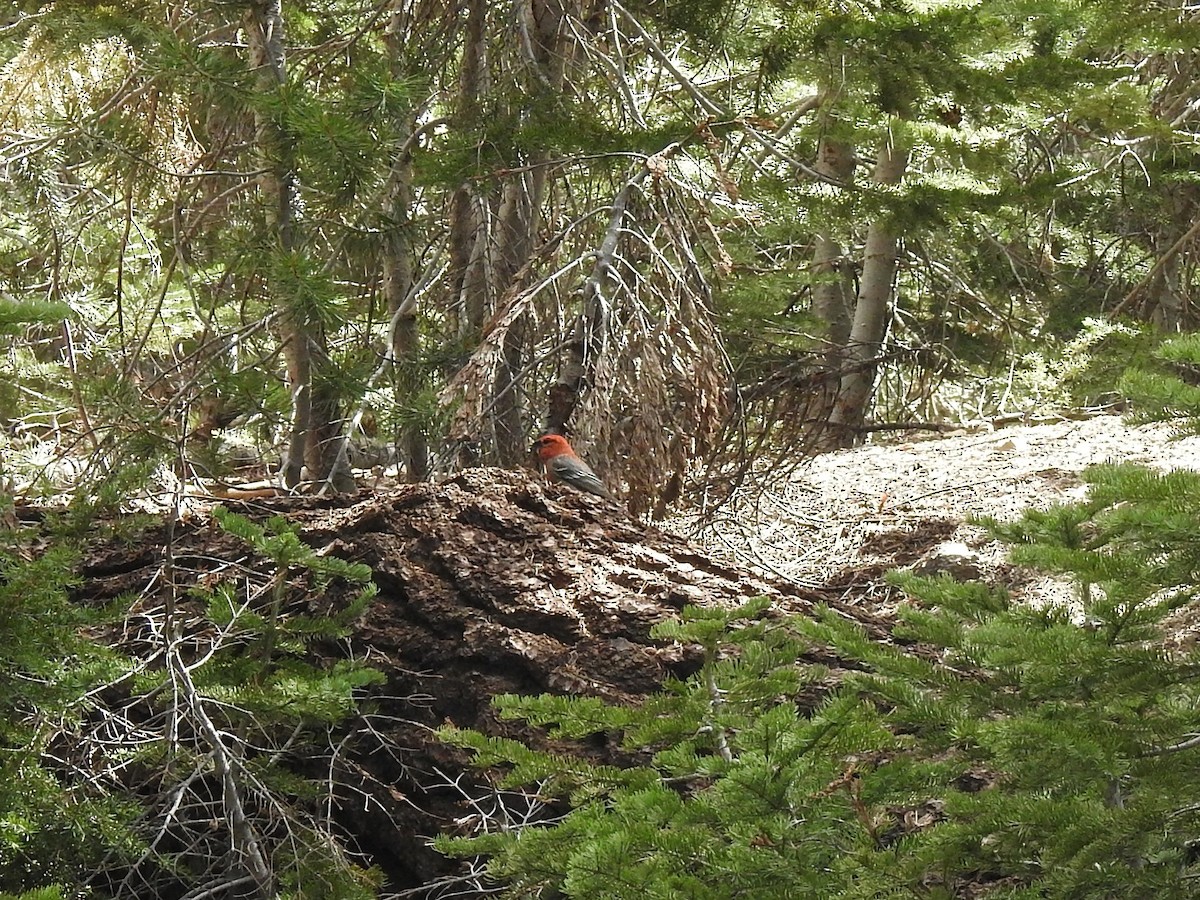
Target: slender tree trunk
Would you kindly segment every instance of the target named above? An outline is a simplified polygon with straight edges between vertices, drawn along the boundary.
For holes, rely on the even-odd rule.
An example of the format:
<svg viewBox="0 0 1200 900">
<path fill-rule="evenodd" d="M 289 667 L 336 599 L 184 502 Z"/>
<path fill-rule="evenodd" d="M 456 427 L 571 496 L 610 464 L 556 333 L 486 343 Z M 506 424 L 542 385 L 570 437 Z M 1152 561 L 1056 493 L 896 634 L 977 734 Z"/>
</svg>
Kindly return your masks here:
<svg viewBox="0 0 1200 900">
<path fill-rule="evenodd" d="M 340 428 L 337 398 L 331 387 L 320 378 L 320 370 L 330 365 L 324 334 L 317 324 L 300 318 L 283 297 L 275 298 L 281 309 L 279 331 L 291 386 L 293 409 L 289 447 L 283 471 L 284 483 L 292 487 L 302 479 L 302 466 L 308 464 L 310 480 L 328 480 L 336 491 L 353 490 L 354 482 L 346 459 L 338 453 Z M 284 128 L 261 109 L 255 110 L 257 148 L 263 172 L 259 179 L 259 188 L 267 202 L 267 216 L 281 254 L 291 254 L 297 250 L 296 215 L 299 208 L 299 194 L 294 162 L 294 143 Z M 281 0 L 264 0 L 252 4 L 243 17 L 250 63 L 262 92 L 277 94 L 287 81 L 283 17 Z"/>
<path fill-rule="evenodd" d="M 323 333 L 317 333 L 309 353 L 313 362 L 311 424 L 305 447 L 305 459 L 314 480 L 322 481 L 337 493 L 353 492 L 357 486 L 347 456 L 343 453 L 344 443 L 341 439 L 343 418 L 336 387 L 322 376 L 333 371 L 334 365 L 328 354 Z"/>
<path fill-rule="evenodd" d="M 471 183 L 463 183 L 453 193 L 448 204 L 451 312 L 458 338 L 466 348 L 478 340 L 490 307 L 487 242 L 489 212 L 487 202 Z M 481 115 L 481 100 L 489 88 L 486 28 L 488 0 L 467 0 L 465 31 L 455 115 L 459 129 L 468 132 L 479 128 Z"/>
<path fill-rule="evenodd" d="M 448 213 L 450 237 L 449 254 L 449 276 L 453 332 L 464 347 L 468 347 L 478 340 L 483 328 L 488 308 L 487 247 L 487 217 L 486 203 L 469 185 L 461 185 L 451 196 Z"/>
<path fill-rule="evenodd" d="M 503 313 L 505 324 L 485 406 L 490 415 L 495 460 L 507 465 L 525 459 L 530 421 L 526 385 L 530 320 L 523 308 L 496 309 L 506 303 L 520 303 L 540 238 L 543 205 L 548 191 L 548 152 L 533 151 L 505 161 L 509 169 L 499 187 L 488 194 L 472 183 L 461 186 L 450 202 L 450 283 L 457 300 L 459 335 L 468 347 L 480 336 L 489 315 Z M 525 0 L 502 7 L 479 0 L 465 0 L 466 29 L 457 110 L 464 130 L 479 128 L 483 107 L 507 121 L 520 122 L 546 116 L 571 88 L 567 77 L 577 56 L 580 37 L 587 34 L 587 26 L 572 29 L 574 20 L 592 22 L 584 13 L 600 5 L 594 0 Z M 504 32 L 505 41 L 495 43 L 492 60 L 487 57 L 489 25 Z M 512 97 L 524 98 L 515 106 Z"/>
<path fill-rule="evenodd" d="M 394 382 L 397 404 L 413 406 L 414 395 L 421 391 L 425 376 L 422 369 L 417 301 L 413 289 L 411 223 L 411 211 L 413 203 L 411 141 L 416 124 L 407 117 L 398 122 L 395 137 L 401 149 L 392 163 L 384 213 L 388 228 L 384 248 L 383 271 L 383 291 L 390 318 Z M 429 474 L 429 449 L 425 423 L 413 416 L 401 424 L 398 443 L 409 482 L 425 480 Z M 410 74 L 402 63 L 402 35 L 398 22 L 402 14 L 403 0 L 395 0 L 393 7 L 393 22 L 387 33 L 392 75 L 399 79 Z"/>
<path fill-rule="evenodd" d="M 829 352 L 827 362 L 831 368 L 837 368 L 837 360 L 849 337 L 853 291 L 853 283 L 844 248 L 826 229 L 816 233 L 812 271 L 814 282 L 812 291 L 813 311 L 825 327 L 824 341 Z M 824 135 L 820 141 L 814 169 L 822 175 L 848 185 L 853 177 L 855 166 L 855 152 L 852 146 Z"/>
<path fill-rule="evenodd" d="M 521 286 L 517 284 L 518 275 L 530 258 L 540 221 L 540 210 L 545 191 L 544 161 L 539 153 L 529 174 L 507 184 L 504 189 L 498 216 L 498 230 L 494 276 L 499 296 L 509 296 Z M 493 396 L 496 446 L 500 462 L 513 465 L 528 453 L 525 430 L 526 412 L 521 383 L 525 363 L 527 316 L 521 316 L 506 332 L 502 349 L 501 364 L 496 377 Z"/>
<path fill-rule="evenodd" d="M 392 349 L 395 371 L 395 389 L 398 405 L 412 404 L 415 394 L 422 390 L 424 379 L 421 358 L 421 340 L 419 331 L 417 302 L 412 290 L 411 258 L 406 225 L 395 224 L 386 244 L 383 279 L 383 288 L 392 324 Z M 401 424 L 400 443 L 408 480 L 421 481 L 429 476 L 429 446 L 425 423 L 414 419 Z M 407 201 L 396 198 L 393 204 L 393 213 L 398 216 L 400 208 L 407 208 Z"/>
<path fill-rule="evenodd" d="M 1156 328 L 1165 333 L 1178 333 L 1182 328 L 1187 307 L 1185 281 L 1181 276 L 1182 264 L 1181 254 L 1176 253 L 1168 256 L 1168 249 L 1178 244 L 1184 230 L 1178 223 L 1189 223 L 1193 221 L 1193 206 L 1188 189 L 1177 189 L 1168 197 L 1169 211 L 1167 220 L 1171 225 L 1164 236 L 1162 230 L 1154 234 L 1153 241 L 1158 259 L 1164 262 L 1158 269 L 1157 284 L 1152 284 L 1153 290 L 1147 292 L 1148 296 L 1153 297 L 1150 320 Z"/>
<path fill-rule="evenodd" d="M 520 287 L 516 280 L 532 256 L 541 222 L 541 210 L 546 188 L 546 154 L 538 151 L 525 161 L 527 171 L 505 184 L 498 212 L 494 278 L 498 297 L 512 296 Z M 531 79 L 530 89 L 549 91 L 555 98 L 563 92 L 569 42 L 562 27 L 569 12 L 560 0 L 531 0 L 528 6 L 522 5 L 523 19 L 517 23 L 513 33 L 518 45 L 512 48 L 518 58 L 531 50 L 533 73 L 522 77 Z M 502 464 L 515 464 L 526 455 L 526 416 L 522 383 L 526 360 L 527 317 L 522 316 L 506 331 L 500 362 L 493 388 L 496 449 Z M 520 38 L 525 35 L 531 36 L 532 46 L 524 50 Z"/>
<path fill-rule="evenodd" d="M 846 347 L 849 340 L 854 299 L 853 267 L 842 244 L 825 228 L 815 233 L 811 273 L 813 277 L 812 296 L 812 311 L 822 324 L 823 368 L 827 375 L 817 395 L 813 397 L 809 417 L 821 423 L 828 421 L 833 412 L 840 387 L 840 373 L 843 367 Z M 853 146 L 830 136 L 828 131 L 834 123 L 832 115 L 822 114 L 824 128 L 819 142 L 814 168 L 821 176 L 848 186 L 853 178 L 855 167 L 855 151 Z M 818 432 L 817 446 L 826 447 L 832 445 L 830 432 Z"/>
<path fill-rule="evenodd" d="M 495 288 L 491 274 L 490 231 L 494 219 L 492 201 L 483 182 L 463 181 L 452 194 L 447 205 L 449 232 L 449 265 L 448 269 L 449 321 L 460 348 L 460 363 L 467 360 L 480 341 L 490 311 L 494 308 Z M 457 92 L 453 105 L 453 125 L 462 134 L 479 134 L 483 132 L 484 100 L 491 93 L 490 48 L 488 42 L 488 0 L 464 0 L 462 13 L 464 24 Z M 488 459 L 487 449 L 481 439 L 459 443 L 457 461 L 460 466 L 478 465 Z"/>
<path fill-rule="evenodd" d="M 869 226 L 864 250 L 862 274 L 849 339 L 846 347 L 844 371 L 840 381 L 839 392 L 829 422 L 833 437 L 840 446 L 851 446 L 856 442 L 872 398 L 888 324 L 898 257 L 899 235 L 890 215 L 882 214 Z M 907 167 L 909 156 L 908 143 L 902 143 L 898 128 L 892 128 L 880 148 L 873 180 L 880 185 L 895 185 L 900 182 Z"/>
</svg>

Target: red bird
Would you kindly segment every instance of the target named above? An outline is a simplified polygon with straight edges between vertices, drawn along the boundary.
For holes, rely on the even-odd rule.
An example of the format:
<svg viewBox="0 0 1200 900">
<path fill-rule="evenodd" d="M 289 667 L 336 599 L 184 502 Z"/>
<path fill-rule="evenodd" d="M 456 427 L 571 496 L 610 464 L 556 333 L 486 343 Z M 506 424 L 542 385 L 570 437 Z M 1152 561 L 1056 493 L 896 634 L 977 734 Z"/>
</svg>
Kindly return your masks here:
<svg viewBox="0 0 1200 900">
<path fill-rule="evenodd" d="M 547 434 L 540 437 L 534 442 L 533 447 L 545 471 L 552 479 L 569 485 L 579 490 L 592 493 L 607 498 L 611 496 L 599 478 L 589 465 L 576 454 L 565 437 L 557 434 Z"/>
</svg>

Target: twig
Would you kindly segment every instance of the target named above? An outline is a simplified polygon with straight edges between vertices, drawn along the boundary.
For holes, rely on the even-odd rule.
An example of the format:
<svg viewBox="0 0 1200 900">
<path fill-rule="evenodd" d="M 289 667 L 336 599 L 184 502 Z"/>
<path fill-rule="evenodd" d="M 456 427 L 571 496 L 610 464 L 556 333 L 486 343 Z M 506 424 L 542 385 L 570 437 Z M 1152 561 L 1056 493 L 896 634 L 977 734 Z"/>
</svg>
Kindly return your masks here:
<svg viewBox="0 0 1200 900">
<path fill-rule="evenodd" d="M 1172 753 L 1179 752 L 1200 746 L 1200 734 L 1194 734 L 1188 739 L 1176 744 L 1158 748 L 1153 748 L 1149 750 L 1141 752 L 1139 756 L 1144 757 L 1164 755 Z"/>
<path fill-rule="evenodd" d="M 946 423 L 904 422 L 896 422 L 894 423 L 881 423 L 857 426 L 852 429 L 856 432 L 863 433 L 904 431 L 931 431 L 941 433 L 953 430 L 959 426 Z"/>
<path fill-rule="evenodd" d="M 95 431 L 92 427 L 80 386 L 75 344 L 69 319 L 64 318 L 61 323 L 66 359 L 71 376 L 72 390 L 81 427 L 91 443 L 94 451 L 99 449 L 99 443 Z"/>
<path fill-rule="evenodd" d="M 1158 259 L 1144 278 L 1136 284 L 1107 316 L 1110 320 L 1117 317 L 1136 301 L 1147 288 L 1158 276 L 1167 263 L 1182 251 L 1185 245 L 1200 232 L 1200 217 L 1196 222 Z"/>
<path fill-rule="evenodd" d="M 241 767 L 225 746 L 220 733 L 209 716 L 187 668 L 177 654 L 170 655 L 170 663 L 190 709 L 210 748 L 216 774 L 222 785 L 222 798 L 226 816 L 235 840 L 242 852 L 251 876 L 264 897 L 273 896 L 273 875 L 255 829 L 246 811 L 239 782 Z"/>
</svg>

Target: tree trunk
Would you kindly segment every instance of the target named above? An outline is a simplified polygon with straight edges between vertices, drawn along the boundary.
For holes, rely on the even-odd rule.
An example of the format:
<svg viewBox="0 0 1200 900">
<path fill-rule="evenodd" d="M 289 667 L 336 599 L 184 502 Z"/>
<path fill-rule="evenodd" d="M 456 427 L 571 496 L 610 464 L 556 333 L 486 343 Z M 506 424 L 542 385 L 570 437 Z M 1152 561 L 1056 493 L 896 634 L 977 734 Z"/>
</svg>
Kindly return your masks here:
<svg viewBox="0 0 1200 900">
<path fill-rule="evenodd" d="M 291 387 L 293 410 L 289 446 L 283 469 L 284 482 L 290 487 L 299 483 L 306 463 L 310 480 L 326 480 L 337 491 L 353 490 L 355 484 L 344 454 L 338 454 L 340 427 L 337 398 L 330 384 L 320 377 L 322 368 L 330 366 L 324 333 L 318 324 L 299 317 L 286 298 L 275 295 L 281 313 L 279 332 Z M 297 251 L 296 217 L 299 206 L 299 193 L 294 164 L 294 141 L 282 126 L 259 108 L 255 112 L 256 141 L 262 171 L 258 185 L 266 201 L 267 217 L 279 251 L 286 256 Z M 282 5 L 280 0 L 268 0 L 250 5 L 243 18 L 250 64 L 257 76 L 260 91 L 277 94 L 287 80 Z"/>
<path fill-rule="evenodd" d="M 412 290 L 411 251 L 408 235 L 407 211 L 411 202 L 411 195 L 392 197 L 391 206 L 393 217 L 392 232 L 387 239 L 384 262 L 383 289 L 391 321 L 391 346 L 394 370 L 394 386 L 398 407 L 413 406 L 415 395 L 421 391 L 425 378 L 422 367 L 417 300 Z M 430 473 L 428 436 L 425 423 L 414 414 L 401 424 L 399 441 L 408 481 L 424 481 Z"/>
<path fill-rule="evenodd" d="M 453 192 L 448 205 L 449 233 L 449 279 L 451 298 L 451 318 L 459 341 L 467 348 L 479 339 L 490 305 L 487 265 L 487 204 L 470 182 L 464 182 Z M 466 11 L 465 35 L 454 118 L 462 131 L 477 130 L 481 116 L 481 99 L 488 87 L 487 67 L 488 53 L 486 34 L 487 0 L 469 0 Z"/>
<path fill-rule="evenodd" d="M 491 324 L 502 321 L 502 331 L 491 335 L 486 382 L 472 385 L 474 401 L 488 418 L 495 460 L 507 466 L 526 459 L 531 417 L 527 401 L 531 318 L 523 304 L 543 228 L 542 209 L 548 193 L 550 153 L 536 148 L 505 159 L 490 191 L 474 182 L 463 183 L 450 202 L 450 288 L 455 300 L 456 324 L 465 349 L 470 349 Z M 495 119 L 534 127 L 551 116 L 573 88 L 568 77 L 579 55 L 579 44 L 596 24 L 586 14 L 599 5 L 592 0 L 527 0 L 502 8 L 479 0 L 465 2 L 465 36 L 456 113 L 464 132 L 485 132 L 484 109 Z M 492 32 L 504 35 L 489 46 L 488 37 Z M 480 386 L 488 393 L 481 404 Z"/>
<path fill-rule="evenodd" d="M 849 340 L 854 296 L 853 267 L 843 246 L 827 228 L 815 233 L 812 267 L 812 311 L 822 324 L 823 369 L 828 374 L 812 404 L 810 418 L 822 423 L 828 421 L 833 412 L 840 386 L 840 373 L 844 367 L 846 346 Z M 855 151 L 853 146 L 831 137 L 827 132 L 834 119 L 831 115 L 823 114 L 823 132 L 819 142 L 814 168 L 821 176 L 844 185 L 852 183 L 855 167 Z M 818 446 L 830 446 L 830 433 L 819 433 Z"/>
<path fill-rule="evenodd" d="M 498 297 L 512 296 L 519 288 L 518 277 L 532 256 L 541 222 L 541 207 L 545 195 L 547 154 L 539 151 L 523 162 L 527 171 L 505 185 L 499 208 L 494 277 Z M 499 366 L 493 388 L 493 399 L 496 447 L 501 464 L 510 465 L 517 463 L 526 455 L 526 418 L 522 388 L 526 357 L 527 316 L 522 316 L 506 332 Z M 560 0 L 533 0 L 523 10 L 525 16 L 514 33 L 530 35 L 533 39 L 530 48 L 513 47 L 519 57 L 531 51 L 534 83 L 530 87 L 549 91 L 555 98 L 565 90 L 565 75 L 569 43 L 562 26 L 570 13 Z"/>
<path fill-rule="evenodd" d="M 899 236 L 892 216 L 883 211 L 869 227 L 864 250 L 862 274 L 837 397 L 829 422 L 833 439 L 841 446 L 852 446 L 857 440 L 872 398 L 888 324 L 898 257 Z M 873 180 L 880 185 L 898 185 L 908 165 L 909 149 L 898 129 L 893 125 L 880 148 Z"/>
<path fill-rule="evenodd" d="M 499 212 L 494 276 L 498 295 L 508 297 L 520 288 L 517 279 L 530 257 L 541 218 L 540 209 L 545 190 L 544 158 L 539 154 L 530 173 L 507 184 L 504 189 Z M 521 388 L 525 359 L 527 316 L 522 316 L 505 332 L 500 363 L 493 389 L 493 396 L 496 448 L 500 462 L 508 466 L 519 462 L 528 452 L 525 430 L 526 417 Z"/>
<path fill-rule="evenodd" d="M 413 290 L 411 222 L 411 209 L 413 203 L 411 141 L 415 128 L 413 121 L 407 117 L 397 123 L 395 138 L 401 149 L 392 163 L 384 214 L 387 225 L 383 264 L 383 291 L 390 317 L 392 361 L 397 406 L 413 408 L 414 395 L 420 392 L 425 378 L 422 368 L 416 297 Z M 425 423 L 416 415 L 409 415 L 401 424 L 398 439 L 398 449 L 402 455 L 408 481 L 424 481 L 430 472 L 428 437 Z M 401 60 L 402 36 L 396 22 L 401 17 L 400 0 L 393 5 L 393 24 L 386 33 L 393 77 L 401 79 L 409 74 Z"/>
<path fill-rule="evenodd" d="M 1157 289 L 1146 292 L 1152 299 L 1149 319 L 1158 330 L 1167 334 L 1174 334 L 1182 330 L 1187 309 L 1186 282 L 1182 275 L 1184 254 L 1175 253 L 1168 255 L 1169 249 L 1178 244 L 1185 230 L 1181 224 L 1194 222 L 1190 191 L 1177 188 L 1167 198 L 1169 208 L 1167 220 L 1172 227 L 1156 231 L 1152 236 L 1156 257 L 1164 262 L 1159 268 L 1158 284 L 1150 286 Z"/>
<path fill-rule="evenodd" d="M 853 293 L 853 282 L 843 247 L 826 229 L 816 233 L 812 271 L 814 282 L 812 290 L 812 308 L 825 327 L 824 339 L 828 352 L 827 362 L 833 370 L 850 335 L 850 315 Z M 847 185 L 852 181 L 855 167 L 855 155 L 853 146 L 826 136 L 821 137 L 814 169 L 822 175 Z"/>
</svg>

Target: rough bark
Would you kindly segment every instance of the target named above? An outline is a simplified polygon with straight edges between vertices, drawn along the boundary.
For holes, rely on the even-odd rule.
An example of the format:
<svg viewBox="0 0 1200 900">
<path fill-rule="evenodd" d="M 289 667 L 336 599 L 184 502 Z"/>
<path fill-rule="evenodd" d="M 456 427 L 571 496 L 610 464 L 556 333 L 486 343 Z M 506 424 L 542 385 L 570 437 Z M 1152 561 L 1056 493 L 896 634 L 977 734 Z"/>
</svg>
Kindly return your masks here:
<svg viewBox="0 0 1200 900">
<path fill-rule="evenodd" d="M 394 388 L 398 405 L 410 404 L 424 384 L 421 356 L 421 339 L 418 324 L 418 306 L 412 287 L 409 243 L 398 225 L 388 241 L 383 276 L 383 287 L 391 322 L 391 348 L 394 370 Z M 407 480 L 420 481 L 429 477 L 429 443 L 424 422 L 411 418 L 401 426 L 399 439 Z M 398 201 L 392 207 L 396 214 L 408 201 Z"/>
<path fill-rule="evenodd" d="M 898 258 L 899 232 L 891 216 L 881 213 L 869 226 L 863 256 L 863 267 L 849 339 L 846 346 L 844 372 L 841 378 L 836 401 L 829 422 L 833 439 L 841 446 L 852 446 L 857 440 L 873 395 L 880 356 L 885 342 Z M 899 184 L 908 165 L 909 149 L 893 129 L 885 138 L 880 148 L 873 178 L 877 184 L 891 186 Z"/>
<path fill-rule="evenodd" d="M 529 259 L 540 222 L 540 209 L 545 190 L 545 169 L 539 165 L 525 177 L 520 177 L 504 186 L 497 222 L 496 260 L 493 274 L 499 296 L 512 296 L 519 288 L 518 275 Z M 527 454 L 525 405 L 522 396 L 521 381 L 525 365 L 527 317 L 522 315 L 507 331 L 504 337 L 500 364 L 493 388 L 494 430 L 498 460 L 505 465 L 515 464 Z"/>
<path fill-rule="evenodd" d="M 547 153 L 537 152 L 524 161 L 526 170 L 504 186 L 499 207 L 494 276 L 498 297 L 512 296 L 521 286 L 517 278 L 532 256 L 541 222 L 541 208 L 545 197 Z M 511 35 L 518 46 L 511 48 L 515 58 L 522 61 L 531 71 L 518 75 L 525 66 L 513 68 L 526 91 L 545 91 L 551 99 L 560 96 L 566 88 L 565 75 L 571 40 L 563 29 L 568 15 L 578 16 L 583 11 L 577 8 L 568 9 L 558 0 L 533 0 L 527 7 L 523 6 L 521 17 Z M 503 464 L 513 465 L 526 455 L 526 412 L 524 407 L 522 382 L 526 363 L 526 336 L 528 317 L 523 315 L 509 328 L 504 337 L 500 363 L 493 387 L 494 429 L 498 459 Z"/>
<path fill-rule="evenodd" d="M 357 486 L 351 470 L 348 456 L 343 451 L 344 443 L 341 439 L 343 424 L 341 404 L 334 385 L 324 375 L 333 371 L 333 363 L 328 353 L 323 332 L 310 329 L 309 338 L 310 344 L 309 355 L 313 363 L 313 370 L 311 375 L 312 395 L 310 426 L 305 444 L 305 459 L 312 481 L 323 483 L 322 489 L 331 489 L 336 492 L 353 492 Z"/>
<path fill-rule="evenodd" d="M 1152 238 L 1157 260 L 1153 268 L 1158 273 L 1152 290 L 1145 292 L 1151 298 L 1149 319 L 1159 331 L 1169 334 L 1180 332 L 1188 316 L 1188 290 L 1184 264 L 1190 253 L 1184 252 L 1194 240 L 1199 225 L 1193 224 L 1185 230 L 1182 223 L 1193 223 L 1196 200 L 1192 189 L 1175 188 L 1166 199 L 1168 207 L 1167 228 L 1155 232 Z"/>
</svg>

